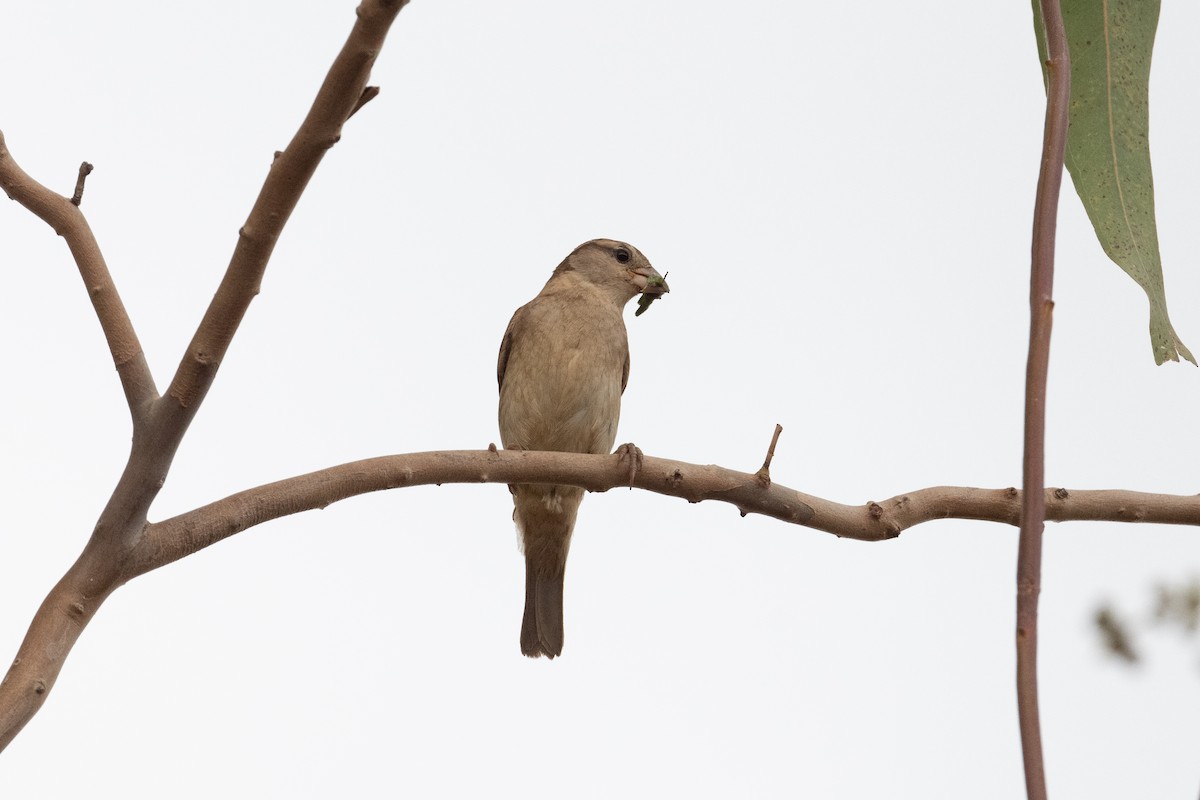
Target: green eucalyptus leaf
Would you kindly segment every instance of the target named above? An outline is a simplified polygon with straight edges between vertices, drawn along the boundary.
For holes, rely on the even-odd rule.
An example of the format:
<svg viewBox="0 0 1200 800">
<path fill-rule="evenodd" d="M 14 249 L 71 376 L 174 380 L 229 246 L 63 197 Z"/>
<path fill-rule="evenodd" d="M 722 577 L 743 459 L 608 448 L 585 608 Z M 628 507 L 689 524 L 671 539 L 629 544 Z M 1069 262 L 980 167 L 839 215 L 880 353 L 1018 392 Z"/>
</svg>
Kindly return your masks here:
<svg viewBox="0 0 1200 800">
<path fill-rule="evenodd" d="M 1148 85 L 1153 45 L 1159 16 L 1160 0 L 1062 0 L 1061 4 L 1071 61 L 1070 125 L 1064 161 L 1105 253 L 1144 289 L 1149 299 L 1151 343 L 1156 364 L 1182 357 L 1195 364 L 1196 360 L 1176 334 L 1168 317 L 1155 217 L 1148 126 Z M 1032 0 L 1039 57 L 1045 78 L 1047 54 L 1040 0 Z"/>
</svg>

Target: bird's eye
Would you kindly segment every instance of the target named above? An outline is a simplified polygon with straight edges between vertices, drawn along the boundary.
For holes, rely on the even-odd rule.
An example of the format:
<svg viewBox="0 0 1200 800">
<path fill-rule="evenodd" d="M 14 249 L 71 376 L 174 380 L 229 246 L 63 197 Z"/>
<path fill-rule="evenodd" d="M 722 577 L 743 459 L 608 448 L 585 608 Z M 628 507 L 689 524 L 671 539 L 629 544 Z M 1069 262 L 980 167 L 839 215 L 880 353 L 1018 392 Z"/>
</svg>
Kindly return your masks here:
<svg viewBox="0 0 1200 800">
<path fill-rule="evenodd" d="M 626 248 L 618 248 L 614 250 L 614 256 L 618 262 L 623 264 L 631 261 L 631 253 Z"/>
</svg>

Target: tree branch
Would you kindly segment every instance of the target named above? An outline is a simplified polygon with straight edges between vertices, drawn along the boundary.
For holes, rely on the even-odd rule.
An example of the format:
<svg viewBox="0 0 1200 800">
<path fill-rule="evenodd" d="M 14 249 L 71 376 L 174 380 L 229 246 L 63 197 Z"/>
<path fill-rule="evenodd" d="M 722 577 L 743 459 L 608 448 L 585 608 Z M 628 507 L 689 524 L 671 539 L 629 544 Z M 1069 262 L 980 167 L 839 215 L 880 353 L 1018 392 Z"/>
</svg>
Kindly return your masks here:
<svg viewBox="0 0 1200 800">
<path fill-rule="evenodd" d="M 1022 502 L 1017 577 L 1017 619 L 1016 632 L 1018 711 L 1028 800 L 1045 800 L 1047 795 L 1041 738 L 1037 675 L 1037 619 L 1041 577 L 1042 548 L 1045 514 L 1045 496 L 1038 489 L 1044 485 L 1045 412 L 1053 303 L 1052 297 L 1056 224 L 1066 142 L 1070 93 L 1070 61 L 1059 0 L 1041 0 L 1040 5 L 1047 43 L 1047 95 L 1043 147 L 1034 214 L 1030 292 L 1031 317 L 1026 379 Z"/>
<path fill-rule="evenodd" d="M 253 297 L 258 294 L 261 280 L 276 242 L 306 186 L 328 150 L 339 141 L 344 121 L 374 94 L 366 92 L 369 74 L 391 25 L 408 0 L 363 0 L 357 11 L 357 20 L 348 38 L 331 67 L 306 118 L 285 150 L 276 155 L 259 195 L 243 227 L 226 272 L 178 368 L 167 394 L 175 403 L 176 426 L 186 427 L 213 382 L 217 369 Z"/>
<path fill-rule="evenodd" d="M 176 450 L 211 386 L 223 357 L 253 297 L 259 293 L 260 282 L 279 236 L 325 154 L 340 138 L 342 125 L 363 100 L 370 71 L 394 19 L 409 0 L 362 0 L 356 11 L 356 21 L 341 51 L 335 58 L 304 121 L 285 150 L 277 154 L 236 244 L 228 268 L 188 347 L 166 394 L 155 405 L 147 436 L 135 438 L 129 464 L 114 494 L 114 501 L 128 486 L 137 485 L 136 504 L 128 504 L 126 532 L 139 535 L 148 507 L 165 481 Z"/>
<path fill-rule="evenodd" d="M 549 483 L 575 485 L 596 492 L 629 485 L 629 469 L 616 455 L 491 450 L 445 451 L 388 456 L 352 462 L 250 489 L 164 521 L 146 525 L 122 560 L 119 574 L 111 574 L 113 560 L 93 541 L 39 609 L 13 664 L 0 686 L 0 749 L 6 746 L 45 701 L 73 644 L 105 598 L 122 583 L 262 523 L 374 491 L 411 486 L 450 483 Z M 908 528 L 934 519 L 972 519 L 1018 525 L 1022 494 L 1014 488 L 931 487 L 863 505 L 846 505 L 805 494 L 772 481 L 766 487 L 757 474 L 646 456 L 634 480 L 635 487 L 697 503 L 708 499 L 731 503 L 744 515 L 755 513 L 864 542 L 893 539 Z M 1070 491 L 1061 488 L 1044 490 L 1047 518 L 1056 521 L 1081 520 L 1200 525 L 1200 496 L 1176 496 L 1116 490 Z"/>
<path fill-rule="evenodd" d="M 87 162 L 82 162 L 79 170 L 74 193 L 69 201 L 78 208 L 81 204 L 86 178 L 94 169 L 93 165 Z"/>
<path fill-rule="evenodd" d="M 50 190 L 25 173 L 15 161 L 0 131 L 0 186 L 8 195 L 46 223 L 65 239 L 86 287 L 108 344 L 136 429 L 144 420 L 151 404 L 157 397 L 157 391 L 140 343 L 93 234 L 77 203 Z M 85 171 L 81 166 L 75 194 L 81 197 Z"/>
<path fill-rule="evenodd" d="M 614 456 L 550 452 L 485 450 L 481 451 L 443 451 L 387 456 L 347 463 L 246 490 L 164 521 L 149 524 L 138 546 L 138 552 L 123 580 L 127 580 L 181 558 L 256 525 L 296 513 L 323 508 L 335 502 L 366 493 L 410 486 L 451 483 L 549 483 L 574 485 L 597 493 L 629 485 L 629 469 Z M 759 514 L 850 539 L 880 541 L 896 538 L 906 529 L 931 520 L 968 519 L 1019 525 L 1022 493 L 1013 488 L 930 487 L 862 505 L 847 505 L 809 495 L 774 482 L 764 486 L 757 474 L 646 456 L 633 481 L 637 488 L 696 502 L 715 500 L 732 504 L 743 514 Z M 1115 490 L 1072 490 L 1049 488 L 1040 493 L 1051 521 L 1105 521 L 1200 525 L 1200 496 L 1182 496 Z"/>
<path fill-rule="evenodd" d="M 46 598 L 30 626 L 16 658 L 0 687 L 0 749 L 7 745 L 40 708 L 57 677 L 68 652 L 102 601 L 144 562 L 147 512 L 165 481 L 177 448 L 213 381 L 217 369 L 259 284 L 275 243 L 326 150 L 337 141 L 346 118 L 375 94 L 366 90 L 366 80 L 391 24 L 408 0 L 362 0 L 350 36 L 331 67 L 309 113 L 285 151 L 276 158 L 241 234 L 225 275 L 179 367 L 167 394 L 159 398 L 136 336 L 90 229 L 78 206 L 35 182 L 15 164 L 0 133 L 0 187 L 53 227 L 68 242 L 89 291 L 121 377 L 134 422 L 133 444 L 127 464 L 81 556 Z M 80 199 L 85 171 L 81 169 L 77 192 Z"/>
<path fill-rule="evenodd" d="M 79 559 L 52 590 L 37 611 L 10 667 L 0 684 L 0 752 L 10 743 L 42 706 L 54 685 L 66 659 L 81 633 L 105 599 L 119 585 L 111 580 L 96 580 L 109 565 L 98 563 L 95 550 L 86 549 Z"/>
<path fill-rule="evenodd" d="M 771 482 L 770 473 L 770 466 L 774 456 L 776 446 L 783 429 L 781 425 L 776 424 L 764 462 L 756 474 L 756 478 L 765 486 L 769 487 Z"/>
</svg>

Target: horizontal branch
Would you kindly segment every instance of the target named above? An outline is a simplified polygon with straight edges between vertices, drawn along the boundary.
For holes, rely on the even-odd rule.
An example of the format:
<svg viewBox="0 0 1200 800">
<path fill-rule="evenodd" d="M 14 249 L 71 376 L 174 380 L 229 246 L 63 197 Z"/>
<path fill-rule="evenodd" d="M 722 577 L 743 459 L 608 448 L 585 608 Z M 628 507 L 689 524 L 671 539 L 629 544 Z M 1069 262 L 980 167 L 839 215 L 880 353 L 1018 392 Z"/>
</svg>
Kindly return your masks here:
<svg viewBox="0 0 1200 800">
<path fill-rule="evenodd" d="M 125 581 L 181 558 L 256 525 L 366 493 L 409 486 L 450 483 L 548 483 L 576 485 L 594 492 L 630 486 L 629 465 L 615 456 L 488 449 L 483 451 L 446 451 L 387 456 L 348 463 L 243 491 L 173 518 L 144 526 L 124 554 L 117 573 L 111 573 L 112 561 L 96 544 L 96 537 L 40 609 L 13 664 L 0 686 L 0 751 L 44 702 L 73 643 L 106 596 Z M 633 479 L 634 487 L 696 502 L 716 500 L 732 504 L 743 514 L 756 513 L 852 539 L 879 541 L 897 537 L 905 529 L 930 520 L 958 518 L 1018 524 L 1021 496 L 1015 488 L 995 489 L 932 487 L 861 505 L 845 505 L 798 492 L 757 474 L 646 456 Z M 1075 491 L 1046 489 L 1047 519 L 1055 521 L 1084 520 L 1200 525 L 1200 497 L 1153 494 L 1119 490 Z"/>
<path fill-rule="evenodd" d="M 596 492 L 630 486 L 628 464 L 613 456 L 550 452 L 490 451 L 443 451 L 387 456 L 352 462 L 250 489 L 148 527 L 124 578 L 131 578 L 181 558 L 256 525 L 299 512 L 321 508 L 356 495 L 410 486 L 450 483 L 552 483 L 574 485 Z M 646 456 L 632 486 L 696 503 L 709 499 L 730 503 L 744 514 L 760 514 L 843 537 L 867 541 L 887 540 L 918 524 L 937 519 L 973 519 L 1018 525 L 1022 494 L 1015 488 L 930 487 L 864 505 L 847 505 L 808 495 L 774 482 L 765 485 L 758 474 Z M 1070 490 L 1046 489 L 1047 519 L 1054 521 L 1086 520 L 1200 525 L 1200 496 L 1179 496 L 1116 490 Z"/>
<path fill-rule="evenodd" d="M 138 337 L 113 281 L 94 235 L 77 202 L 52 191 L 28 175 L 14 160 L 0 131 L 0 186 L 7 194 L 47 224 L 65 240 L 76 263 L 100 323 L 120 379 L 135 425 L 143 419 L 157 392 Z M 75 196 L 81 197 L 84 174 L 82 166 Z"/>
</svg>

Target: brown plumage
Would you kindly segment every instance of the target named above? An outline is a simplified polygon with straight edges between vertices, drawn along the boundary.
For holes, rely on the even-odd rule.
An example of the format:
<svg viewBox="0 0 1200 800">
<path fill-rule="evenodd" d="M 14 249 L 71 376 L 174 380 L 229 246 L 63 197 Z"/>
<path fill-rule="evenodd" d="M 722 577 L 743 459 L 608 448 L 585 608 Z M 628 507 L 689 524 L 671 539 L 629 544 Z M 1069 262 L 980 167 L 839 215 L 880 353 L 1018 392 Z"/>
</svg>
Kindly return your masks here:
<svg viewBox="0 0 1200 800">
<path fill-rule="evenodd" d="M 629 374 L 628 342 L 622 312 L 628 301 L 643 291 L 659 294 L 669 291 L 660 276 L 636 248 L 618 241 L 599 239 L 580 245 L 558 266 L 538 296 L 515 312 L 503 337 L 498 362 L 500 430 L 504 448 L 610 454 L 615 441 L 621 399 Z M 510 485 L 514 500 L 514 516 L 526 561 L 526 600 L 520 638 L 521 652 L 530 657 L 561 655 L 563 643 L 563 583 L 568 549 L 583 491 L 576 487 L 541 484 Z"/>
</svg>

